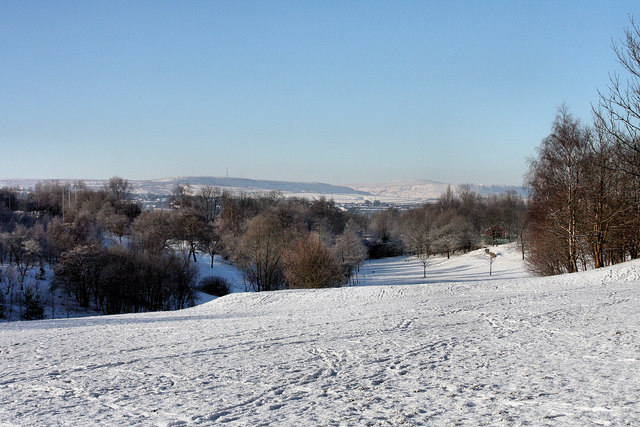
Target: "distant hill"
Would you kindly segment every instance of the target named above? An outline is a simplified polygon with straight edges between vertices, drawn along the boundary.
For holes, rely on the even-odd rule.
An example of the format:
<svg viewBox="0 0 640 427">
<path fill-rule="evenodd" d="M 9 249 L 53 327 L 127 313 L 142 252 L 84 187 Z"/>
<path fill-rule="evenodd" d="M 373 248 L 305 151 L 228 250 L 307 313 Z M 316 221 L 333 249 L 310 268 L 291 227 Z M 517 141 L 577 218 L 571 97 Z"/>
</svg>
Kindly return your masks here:
<svg viewBox="0 0 640 427">
<path fill-rule="evenodd" d="M 278 191 L 286 194 L 292 193 L 334 194 L 357 195 L 368 195 L 368 193 L 349 187 L 316 182 L 299 182 L 264 180 L 257 180 L 244 178 L 222 177 L 197 177 L 177 177 L 161 179 L 140 181 L 132 181 L 132 183 L 137 190 L 155 194 L 169 194 L 176 185 L 189 185 L 195 188 L 199 188 L 203 186 L 209 186 L 232 189 L 239 191 L 254 192 L 259 192 Z"/>
<path fill-rule="evenodd" d="M 129 180 L 135 194 L 152 194 L 163 195 L 170 194 L 176 185 L 188 185 L 196 190 L 204 186 L 219 187 L 233 191 L 260 192 L 278 191 L 286 194 L 293 193 L 334 194 L 357 195 L 365 196 L 370 194 L 350 187 L 316 182 L 300 182 L 265 180 L 256 180 L 244 178 L 188 176 L 189 177 L 175 177 L 147 180 Z M 0 179 L 0 187 L 7 186 L 23 188 L 32 188 L 40 182 L 48 182 L 73 183 L 77 180 L 69 179 L 46 180 L 36 179 Z M 90 179 L 81 181 L 90 188 L 98 188 L 104 186 L 109 180 L 99 180 Z"/>
<path fill-rule="evenodd" d="M 374 196 L 378 196 L 386 198 L 393 198 L 409 200 L 431 200 L 439 198 L 447 189 L 450 185 L 454 193 L 461 185 L 443 183 L 435 181 L 422 179 L 424 180 L 416 180 L 396 181 L 387 183 L 371 184 L 357 184 L 350 186 L 358 190 L 366 192 Z M 522 197 L 528 197 L 526 188 L 518 186 L 496 185 L 472 184 L 468 184 L 471 190 L 484 196 L 492 194 L 500 194 L 509 191 L 514 191 Z"/>
<path fill-rule="evenodd" d="M 412 180 L 373 184 L 357 184 L 345 186 L 316 182 L 301 182 L 266 180 L 257 180 L 245 178 L 189 176 L 146 180 L 129 180 L 133 188 L 133 193 L 143 197 L 147 195 L 169 195 L 176 185 L 188 185 L 196 191 L 203 186 L 209 186 L 218 187 L 236 193 L 242 192 L 255 193 L 278 191 L 287 196 L 294 196 L 312 198 L 323 196 L 329 197 L 339 202 L 355 203 L 378 200 L 382 202 L 397 203 L 420 203 L 436 199 L 442 195 L 450 185 L 454 191 L 460 186 L 428 180 Z M 482 195 L 499 194 L 508 191 L 515 191 L 523 197 L 527 197 L 526 189 L 522 187 L 495 185 L 469 184 L 470 189 Z M 26 188 L 33 188 L 37 183 L 50 180 L 26 179 L 0 179 L 0 187 L 7 186 Z M 108 180 L 82 180 L 89 188 L 99 188 L 105 185 Z M 74 183 L 73 179 L 58 179 L 62 183 Z"/>
</svg>

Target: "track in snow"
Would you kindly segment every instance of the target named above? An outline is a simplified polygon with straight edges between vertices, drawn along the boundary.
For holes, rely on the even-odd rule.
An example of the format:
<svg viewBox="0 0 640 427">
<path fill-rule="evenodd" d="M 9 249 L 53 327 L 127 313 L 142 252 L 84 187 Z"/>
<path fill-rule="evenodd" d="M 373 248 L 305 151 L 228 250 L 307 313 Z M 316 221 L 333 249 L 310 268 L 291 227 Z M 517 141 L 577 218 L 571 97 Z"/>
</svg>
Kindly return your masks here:
<svg viewBox="0 0 640 427">
<path fill-rule="evenodd" d="M 500 280 L 406 286 L 368 287 L 231 295 L 191 309 L 173 312 L 3 324 L 0 329 L 0 422 L 21 425 L 212 425 L 326 425 L 515 424 L 640 424 L 640 263 L 629 263 L 607 270 L 541 279 Z"/>
</svg>

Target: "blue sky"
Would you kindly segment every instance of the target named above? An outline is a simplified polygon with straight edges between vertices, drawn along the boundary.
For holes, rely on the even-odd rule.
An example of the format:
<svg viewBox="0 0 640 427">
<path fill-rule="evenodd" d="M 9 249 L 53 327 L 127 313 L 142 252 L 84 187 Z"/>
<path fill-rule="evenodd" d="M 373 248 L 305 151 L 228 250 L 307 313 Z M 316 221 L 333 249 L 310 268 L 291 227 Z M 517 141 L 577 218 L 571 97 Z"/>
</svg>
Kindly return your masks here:
<svg viewBox="0 0 640 427">
<path fill-rule="evenodd" d="M 606 89 L 609 73 L 619 70 L 610 45 L 621 38 L 638 2 L 622 1 L 223 1 L 95 1 L 5 1 L 0 4 L 0 178 L 107 178 L 115 175 L 136 179 L 191 175 L 242 176 L 247 178 L 325 182 L 340 184 L 425 178 L 454 183 L 521 184 L 529 156 L 548 133 L 559 104 L 566 103 L 574 115 L 589 123 L 591 103 L 597 102 L 597 88 Z"/>
</svg>

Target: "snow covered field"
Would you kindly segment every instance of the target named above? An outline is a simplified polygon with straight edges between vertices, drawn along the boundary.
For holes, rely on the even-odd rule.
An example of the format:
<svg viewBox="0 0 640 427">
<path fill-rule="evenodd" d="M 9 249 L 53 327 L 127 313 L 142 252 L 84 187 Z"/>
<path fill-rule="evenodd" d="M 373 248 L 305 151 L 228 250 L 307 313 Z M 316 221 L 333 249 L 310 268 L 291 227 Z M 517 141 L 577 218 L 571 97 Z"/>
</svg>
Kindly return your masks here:
<svg viewBox="0 0 640 427">
<path fill-rule="evenodd" d="M 367 264 L 361 270 L 361 286 L 337 289 L 259 293 L 236 293 L 183 311 L 31 322 L 16 322 L 0 324 L 0 424 L 13 425 L 402 425 L 522 425 L 640 425 L 640 263 L 632 262 L 601 270 L 549 278 L 527 278 L 514 252 L 505 251 L 494 263 L 495 275 L 488 277 L 488 263 L 480 252 L 434 262 L 423 280 L 421 264 L 401 259 L 381 260 Z M 456 275 L 467 281 L 454 281 Z"/>
<path fill-rule="evenodd" d="M 449 259 L 442 256 L 435 256 L 430 259 L 427 269 L 427 277 L 423 279 L 423 265 L 417 258 L 410 256 L 367 261 L 361 268 L 358 277 L 358 284 L 366 286 L 398 285 L 484 281 L 489 280 L 522 279 L 530 276 L 525 270 L 521 253 L 515 243 L 488 248 L 497 255 L 492 266 L 492 276 L 489 275 L 489 259 L 482 248 L 467 254 L 453 256 Z"/>
</svg>

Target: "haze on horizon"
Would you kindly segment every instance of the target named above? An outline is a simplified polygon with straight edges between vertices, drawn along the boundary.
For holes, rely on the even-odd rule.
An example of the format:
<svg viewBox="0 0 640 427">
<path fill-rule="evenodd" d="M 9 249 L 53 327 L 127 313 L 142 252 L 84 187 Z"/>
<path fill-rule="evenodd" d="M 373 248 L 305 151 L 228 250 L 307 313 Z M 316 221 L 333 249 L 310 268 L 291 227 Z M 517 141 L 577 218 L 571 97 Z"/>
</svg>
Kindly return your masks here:
<svg viewBox="0 0 640 427">
<path fill-rule="evenodd" d="M 597 102 L 597 89 L 606 87 L 610 74 L 619 69 L 610 45 L 621 38 L 637 5 L 632 1 L 369 2 L 128 2 L 36 3 L 9 1 L 0 3 L 0 58 L 0 98 L 0 178 L 56 178 L 99 179 L 117 175 L 133 180 L 180 176 L 237 176 L 266 180 L 309 181 L 339 184 L 394 181 L 421 178 L 454 183 L 521 184 L 527 159 L 550 130 L 558 106 L 564 102 L 575 116 L 589 123 L 591 103 Z"/>
</svg>

